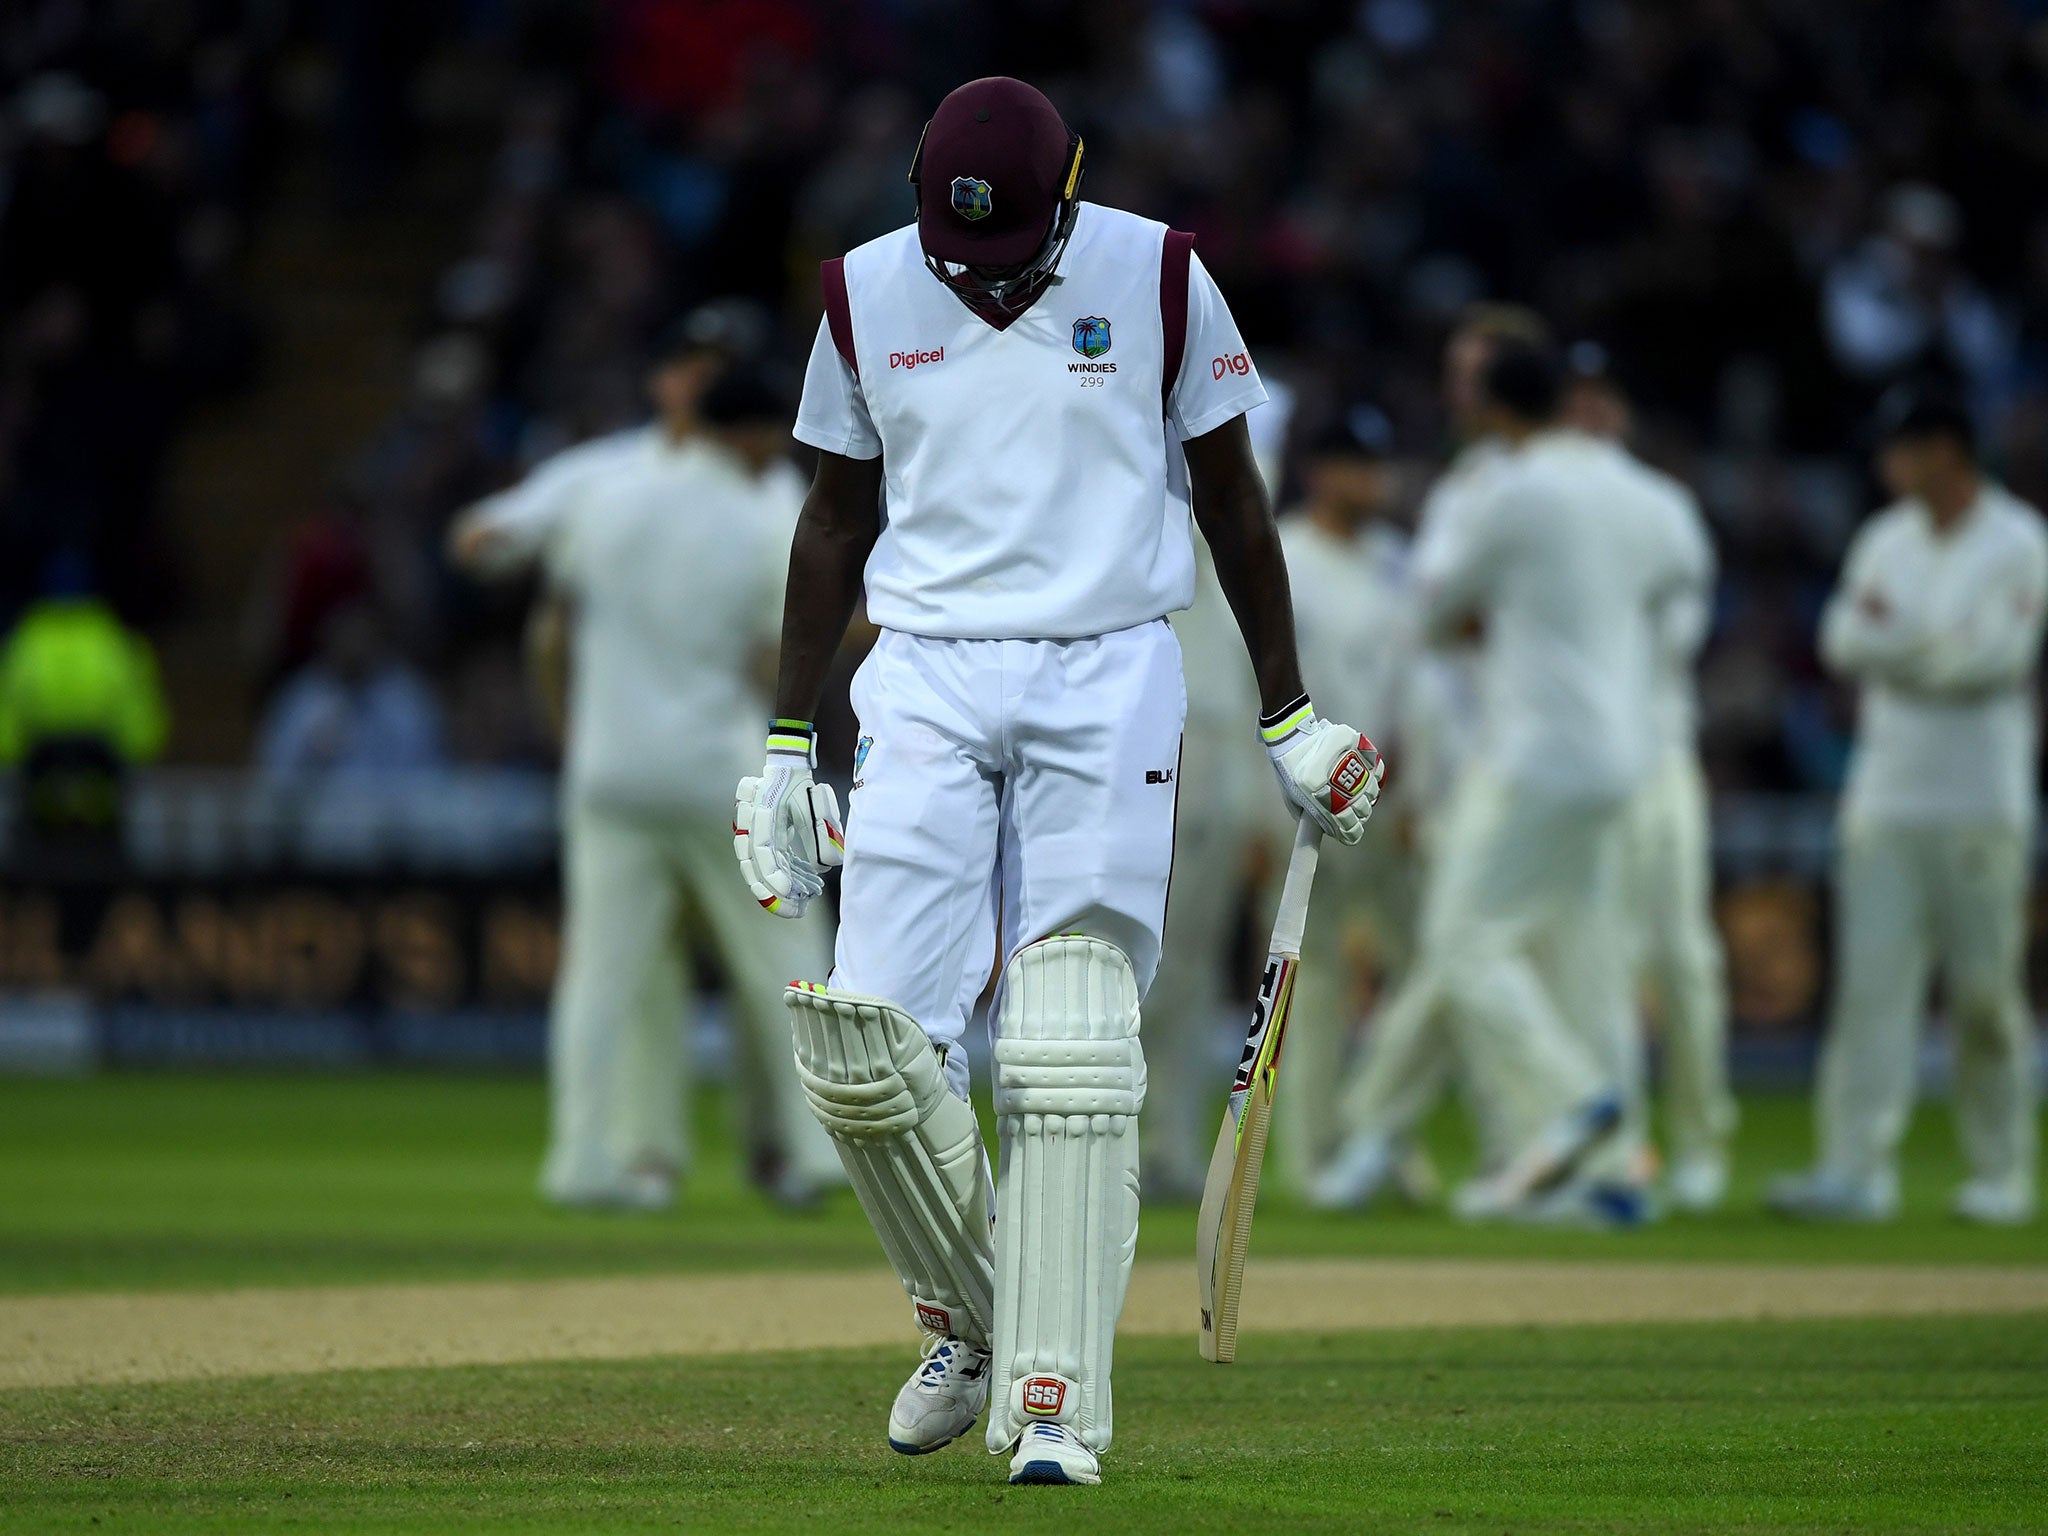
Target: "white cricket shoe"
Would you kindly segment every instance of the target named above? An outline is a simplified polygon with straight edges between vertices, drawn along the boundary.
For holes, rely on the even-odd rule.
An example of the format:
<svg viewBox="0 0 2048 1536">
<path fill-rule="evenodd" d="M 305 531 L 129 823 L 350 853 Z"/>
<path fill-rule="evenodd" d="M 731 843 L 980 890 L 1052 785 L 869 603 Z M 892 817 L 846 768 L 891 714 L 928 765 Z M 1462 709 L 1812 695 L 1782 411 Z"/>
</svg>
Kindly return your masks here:
<svg viewBox="0 0 2048 1536">
<path fill-rule="evenodd" d="M 1618 1094 L 1604 1090 L 1555 1118 L 1499 1172 L 1461 1185 L 1453 1201 L 1453 1213 L 1466 1222 L 1510 1219 L 1536 1198 L 1569 1182 L 1583 1161 L 1619 1128 L 1624 1114 Z"/>
<path fill-rule="evenodd" d="M 2036 1204 L 2033 1190 L 2024 1181 L 1981 1179 L 1972 1179 L 1958 1188 L 1952 1201 L 1952 1211 L 1957 1218 L 1978 1224 L 1998 1226 L 2020 1226 L 2030 1223 L 2036 1215 Z"/>
<path fill-rule="evenodd" d="M 1512 1225 L 1593 1231 L 1630 1231 L 1653 1223 L 1657 1214 L 1646 1190 L 1638 1184 L 1590 1180 L 1580 1175 L 1548 1190 L 1501 1208 L 1487 1203 L 1491 1192 L 1484 1181 L 1473 1181 L 1461 1187 L 1453 1196 L 1453 1212 L 1465 1221 L 1494 1221 Z"/>
<path fill-rule="evenodd" d="M 1729 1176 L 1728 1161 L 1722 1153 L 1701 1153 L 1680 1158 L 1673 1163 L 1665 1181 L 1665 1195 L 1673 1209 L 1691 1214 L 1704 1214 L 1717 1209 L 1725 1199 Z"/>
<path fill-rule="evenodd" d="M 1767 1206 L 1779 1214 L 1808 1222 L 1866 1224 L 1889 1222 L 1897 1217 L 1900 1205 L 1897 1176 L 1894 1170 L 1860 1176 L 1826 1168 L 1817 1168 L 1806 1172 L 1782 1175 L 1773 1181 L 1767 1197 Z"/>
<path fill-rule="evenodd" d="M 610 1181 L 550 1181 L 543 1184 L 542 1195 L 551 1203 L 564 1209 L 601 1212 L 656 1213 L 667 1211 L 675 1202 L 677 1183 L 675 1174 L 666 1168 L 634 1168 Z"/>
<path fill-rule="evenodd" d="M 973 1427 L 986 1405 L 990 1386 L 991 1350 L 953 1336 L 928 1335 L 921 1364 L 897 1395 L 889 1418 L 888 1443 L 893 1450 L 905 1455 L 921 1455 L 941 1449 Z"/>
<path fill-rule="evenodd" d="M 1095 1485 L 1101 1482 L 1099 1457 L 1064 1423 L 1040 1421 L 1028 1425 L 1022 1433 L 1010 1465 L 1010 1484 Z"/>
<path fill-rule="evenodd" d="M 1373 1204 L 1382 1194 L 1390 1193 L 1406 1204 L 1417 1208 L 1433 1205 L 1442 1197 L 1441 1179 L 1426 1150 L 1411 1140 L 1373 1132 L 1360 1132 L 1349 1138 L 1312 1178 L 1305 1197 L 1311 1208 L 1334 1211 L 1360 1211 Z"/>
</svg>

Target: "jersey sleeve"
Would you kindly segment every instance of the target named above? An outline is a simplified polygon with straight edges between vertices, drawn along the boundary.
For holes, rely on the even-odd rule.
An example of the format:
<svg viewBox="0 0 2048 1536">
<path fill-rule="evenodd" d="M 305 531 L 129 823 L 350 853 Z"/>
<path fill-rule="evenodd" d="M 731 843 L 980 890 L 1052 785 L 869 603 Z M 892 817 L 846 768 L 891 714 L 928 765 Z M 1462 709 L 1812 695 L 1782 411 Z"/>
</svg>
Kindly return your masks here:
<svg viewBox="0 0 2048 1536">
<path fill-rule="evenodd" d="M 1168 415 L 1182 442 L 1203 435 L 1265 402 L 1268 397 L 1224 298 L 1198 257 L 1191 254 L 1188 289 L 1188 321 L 1180 371 L 1169 399 Z"/>
<path fill-rule="evenodd" d="M 1898 680 L 1899 673 L 1910 668 L 1924 646 L 1924 635 L 1896 608 L 1901 596 L 1886 589 L 1885 543 L 1891 524 L 1882 517 L 1864 525 L 1852 541 L 1840 580 L 1823 610 L 1818 649 L 1824 666 L 1841 676 L 1881 682 Z"/>
<path fill-rule="evenodd" d="M 593 474 L 609 456 L 610 443 L 580 445 L 539 464 L 525 479 L 478 502 L 474 516 L 491 535 L 482 560 L 487 571 L 498 575 L 543 561 L 554 576 L 574 507 Z"/>
<path fill-rule="evenodd" d="M 1683 636 L 1683 621 L 1675 616 L 1686 608 L 1701 609 L 1708 599 L 1714 579 L 1715 555 L 1711 538 L 1696 501 L 1689 492 L 1674 489 L 1667 502 L 1665 534 L 1665 572 L 1655 599 L 1661 604 L 1675 604 L 1672 613 L 1679 626 L 1666 637 L 1677 640 Z M 1704 641 L 1704 628 L 1698 638 Z"/>
<path fill-rule="evenodd" d="M 1987 692 L 2017 687 L 2035 670 L 2042 648 L 2044 620 L 2048 620 L 2048 531 L 2029 514 L 2009 552 L 1988 574 L 1983 594 L 1958 627 L 1934 636 L 1920 660 L 1913 681 L 1938 697 L 1971 698 Z"/>
<path fill-rule="evenodd" d="M 584 580 L 583 539 L 579 537 L 579 530 L 575 519 L 565 519 L 548 539 L 541 553 L 541 568 L 548 585 L 557 591 L 573 596 L 579 592 Z"/>
<path fill-rule="evenodd" d="M 868 411 L 857 376 L 838 352 L 830 333 L 828 321 L 821 320 L 808 364 L 802 396 L 793 433 L 796 439 L 820 450 L 856 459 L 872 459 L 881 456 L 882 444 Z"/>
</svg>

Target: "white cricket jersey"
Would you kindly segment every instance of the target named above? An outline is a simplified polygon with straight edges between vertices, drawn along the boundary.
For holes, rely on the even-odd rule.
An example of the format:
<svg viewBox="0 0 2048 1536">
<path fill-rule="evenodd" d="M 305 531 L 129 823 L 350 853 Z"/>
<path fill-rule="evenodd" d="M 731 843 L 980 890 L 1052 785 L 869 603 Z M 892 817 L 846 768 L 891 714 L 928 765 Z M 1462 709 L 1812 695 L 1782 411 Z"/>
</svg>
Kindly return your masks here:
<svg viewBox="0 0 2048 1536">
<path fill-rule="evenodd" d="M 1843 808 L 1850 819 L 1920 824 L 1999 823 L 2027 827 L 2035 815 L 2038 738 L 2032 682 L 2042 645 L 2044 607 L 2048 607 L 2048 529 L 2035 509 L 1988 482 L 1960 523 L 1943 533 L 1918 501 L 1898 502 L 1870 519 L 1851 544 L 1842 577 L 1824 612 L 1820 651 L 1828 666 L 1863 683 L 1856 743 Z"/>
<path fill-rule="evenodd" d="M 757 650 L 777 639 L 791 537 L 800 501 L 800 483 L 772 471 L 757 477 L 731 453 L 702 437 L 673 447 L 658 429 L 646 427 L 570 450 L 541 466 L 525 482 L 485 501 L 482 515 L 512 553 L 541 557 L 551 581 L 574 601 L 566 785 L 570 797 L 633 809 L 729 807 L 732 783 L 753 768 L 768 707 L 749 674 Z"/>
<path fill-rule="evenodd" d="M 1296 628 L 1304 685 L 1322 717 L 1338 720 L 1391 747 L 1403 715 L 1407 673 L 1417 643 L 1414 606 L 1409 586 L 1406 542 L 1395 529 L 1372 525 L 1351 538 L 1339 537 L 1303 514 L 1282 519 L 1280 531 L 1293 597 Z"/>
<path fill-rule="evenodd" d="M 1484 624 L 1480 757 L 1504 783 L 1579 802 L 1619 799 L 1645 780 L 1656 754 L 1652 719 L 1653 609 L 1676 590 L 1701 583 L 1712 559 L 1701 530 L 1681 517 L 1671 498 L 1650 488 L 1639 466 L 1617 447 L 1572 430 L 1546 430 L 1500 458 L 1450 518 L 1439 519 L 1416 552 L 1416 576 L 1423 626 L 1440 639 L 1474 615 Z"/>
<path fill-rule="evenodd" d="M 1190 605 L 1195 578 L 1188 480 L 1180 442 L 1207 433 L 1264 401 L 1265 392 L 1220 294 L 1198 260 L 1190 256 L 1182 362 L 1169 392 L 1161 382 L 1168 339 L 1160 302 L 1167 227 L 1099 204 L 1083 204 L 1056 276 L 1031 308 L 1001 332 L 971 311 L 927 269 L 914 225 L 849 252 L 843 268 L 854 368 L 835 345 L 830 313 L 818 331 L 794 433 L 801 441 L 850 458 L 884 458 L 883 528 L 865 571 L 868 614 L 881 627 L 936 638 L 1079 638 L 1130 628 Z"/>
<path fill-rule="evenodd" d="M 1438 540 L 1454 537 L 1467 508 L 1483 494 L 1492 477 L 1511 457 L 1507 445 L 1495 437 L 1481 438 L 1461 449 L 1426 494 L 1418 519 L 1415 547 L 1417 554 Z"/>
</svg>

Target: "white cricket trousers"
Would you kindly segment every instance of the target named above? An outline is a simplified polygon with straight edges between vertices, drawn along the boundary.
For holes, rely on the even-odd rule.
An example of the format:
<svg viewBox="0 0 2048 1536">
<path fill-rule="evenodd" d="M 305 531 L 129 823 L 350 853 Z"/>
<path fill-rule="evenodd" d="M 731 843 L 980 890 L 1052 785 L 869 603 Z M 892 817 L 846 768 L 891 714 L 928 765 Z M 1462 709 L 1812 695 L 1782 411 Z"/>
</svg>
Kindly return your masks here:
<svg viewBox="0 0 2048 1536">
<path fill-rule="evenodd" d="M 1849 820 L 1842 825 L 1836 880 L 1837 982 L 1816 1092 L 1821 1164 L 1849 1174 L 1873 1174 L 1891 1168 L 1910 1115 L 1916 1087 L 1917 1042 L 1935 967 L 1942 975 L 1954 1045 L 1954 1103 L 1959 1139 L 1974 1176 L 2032 1186 L 2036 1143 L 2033 1022 L 2025 999 L 2022 972 L 2030 829 L 2006 825 L 1914 826 Z"/>
<path fill-rule="evenodd" d="M 564 952 L 554 994 L 549 1042 L 551 1100 L 550 1143 L 542 1175 L 543 1191 L 562 1198 L 612 1186 L 637 1165 L 682 1169 L 688 1164 L 685 1008 L 694 991 L 690 942 L 706 940 L 725 967 L 733 1028 L 739 1125 L 752 1153 L 778 1151 L 800 1173 L 835 1184 L 843 1179 L 835 1150 L 807 1108 L 794 1069 L 782 993 L 788 981 L 820 973 L 828 947 L 824 923 L 765 921 L 734 868 L 730 819 L 715 812 L 635 812 L 578 800 L 568 805 L 563 825 L 565 881 Z"/>
<path fill-rule="evenodd" d="M 1062 641 L 934 639 L 885 630 L 853 679 L 852 698 L 861 729 L 860 765 L 849 801 L 834 988 L 889 999 L 915 1019 L 939 1049 L 951 1084 L 965 1097 L 969 1083 L 964 1030 L 998 963 L 1038 939 L 1069 932 L 1104 939 L 1129 957 L 1142 997 L 1157 968 L 1172 864 L 1177 765 L 1186 702 L 1178 641 L 1164 620 L 1097 637 Z"/>
<path fill-rule="evenodd" d="M 1406 853 L 1407 885 L 1415 910 L 1409 918 L 1410 955 L 1393 989 L 1376 1010 L 1364 1054 L 1338 1093 L 1337 1112 L 1340 1130 L 1344 1136 L 1374 1135 L 1397 1140 L 1412 1134 L 1453 1083 L 1457 1069 L 1457 1052 L 1447 1012 L 1434 982 L 1422 972 L 1414 957 L 1420 909 L 1433 885 L 1435 868 L 1457 798 L 1455 790 L 1441 812 L 1418 822 L 1412 848 Z M 1481 1146 L 1482 1164 L 1491 1165 L 1512 1150 L 1496 1144 L 1497 1118 L 1473 1103 L 1485 1139 Z"/>
<path fill-rule="evenodd" d="M 1424 906 L 1416 971 L 1408 983 L 1447 1011 L 1459 1056 L 1492 1146 L 1517 1151 L 1559 1114 L 1605 1087 L 1639 1100 L 1642 1052 L 1631 1005 L 1619 902 L 1621 802 L 1570 802 L 1508 784 L 1477 766 L 1464 774 L 1450 810 Z M 1634 1138 L 1624 1133 L 1604 1148 L 1588 1171 L 1620 1175 L 1634 1161 Z"/>
<path fill-rule="evenodd" d="M 1624 892 L 1634 974 L 1647 983 L 1658 1005 L 1663 1052 L 1662 1105 L 1671 1150 L 1677 1159 L 1720 1155 L 1733 1131 L 1738 1112 L 1728 1085 L 1728 1011 L 1723 950 L 1714 917 L 1709 798 L 1696 752 L 1669 752 L 1649 782 L 1631 799 L 1624 830 Z"/>
</svg>

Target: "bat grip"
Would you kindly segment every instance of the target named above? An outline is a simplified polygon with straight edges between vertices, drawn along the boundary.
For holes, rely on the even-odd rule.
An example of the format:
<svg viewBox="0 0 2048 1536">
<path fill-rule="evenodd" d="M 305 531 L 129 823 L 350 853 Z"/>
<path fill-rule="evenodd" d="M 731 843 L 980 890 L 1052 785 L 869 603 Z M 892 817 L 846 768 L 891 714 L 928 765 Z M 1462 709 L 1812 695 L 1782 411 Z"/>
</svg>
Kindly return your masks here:
<svg viewBox="0 0 2048 1536">
<path fill-rule="evenodd" d="M 1281 892 L 1272 935 L 1271 952 L 1278 955 L 1299 956 L 1311 890 L 1319 859 L 1322 830 L 1310 816 L 1302 815 L 1298 820 L 1292 851 Z"/>
</svg>

